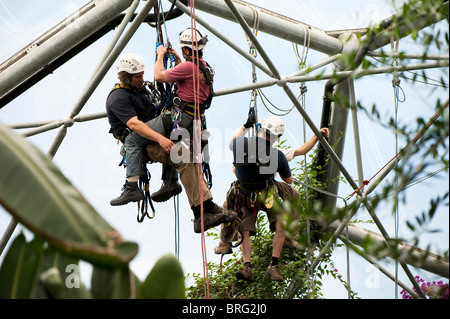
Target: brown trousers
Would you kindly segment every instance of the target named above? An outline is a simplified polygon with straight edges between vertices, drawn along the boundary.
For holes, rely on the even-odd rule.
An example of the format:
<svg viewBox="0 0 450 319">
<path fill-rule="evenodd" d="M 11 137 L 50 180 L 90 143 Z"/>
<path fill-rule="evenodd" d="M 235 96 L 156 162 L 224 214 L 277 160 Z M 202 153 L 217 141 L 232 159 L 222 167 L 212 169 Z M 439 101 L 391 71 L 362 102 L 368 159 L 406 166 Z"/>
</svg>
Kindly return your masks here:
<svg viewBox="0 0 450 319">
<path fill-rule="evenodd" d="M 243 201 L 240 208 L 243 215 L 242 218 L 242 223 L 240 224 L 241 230 L 246 230 L 250 231 L 251 235 L 254 235 L 256 230 L 255 227 L 256 217 L 254 213 L 254 208 L 250 207 L 249 202 L 247 201 Z M 299 192 L 295 188 L 288 184 L 283 182 L 274 181 L 278 191 L 278 194 L 283 201 L 287 201 L 291 202 L 300 196 Z M 222 243 L 231 242 L 236 240 L 237 231 L 238 230 L 234 229 L 235 224 L 230 224 L 227 228 L 223 223 L 221 226 L 220 239 Z M 271 230 L 274 231 L 274 224 L 278 219 L 280 215 L 270 212 L 270 210 L 258 205 L 257 208 L 266 212 L 270 225 Z M 227 200 L 229 196 L 233 196 L 233 189 L 231 188 L 227 193 Z M 234 209 L 230 207 L 225 207 L 228 200 L 224 203 L 224 208 Z"/>
<path fill-rule="evenodd" d="M 169 164 L 175 168 L 179 174 L 181 182 L 187 195 L 190 207 L 201 205 L 201 200 L 199 188 L 198 163 L 194 163 L 192 159 L 193 159 L 191 152 L 181 148 L 176 149 L 176 146 L 172 149 L 171 154 L 166 153 L 160 145 L 156 143 L 152 143 L 147 145 L 147 153 L 151 160 L 165 164 Z M 207 185 L 202 176 L 203 202 L 213 197 Z"/>
</svg>

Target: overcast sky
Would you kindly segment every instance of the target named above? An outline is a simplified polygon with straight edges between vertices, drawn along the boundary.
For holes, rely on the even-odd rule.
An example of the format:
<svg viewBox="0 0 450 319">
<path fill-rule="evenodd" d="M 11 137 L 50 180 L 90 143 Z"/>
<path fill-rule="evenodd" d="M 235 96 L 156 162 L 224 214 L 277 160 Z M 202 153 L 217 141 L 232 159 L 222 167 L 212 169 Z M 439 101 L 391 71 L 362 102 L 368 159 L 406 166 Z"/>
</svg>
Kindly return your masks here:
<svg viewBox="0 0 450 319">
<path fill-rule="evenodd" d="M 117 165 L 120 161 L 119 146 L 108 132 L 109 126 L 106 118 L 95 121 L 75 124 L 68 132 L 54 159 L 61 170 L 82 193 L 105 220 L 113 226 L 128 240 L 137 242 L 140 247 L 139 253 L 130 266 L 143 280 L 158 258 L 167 253 L 174 253 L 174 205 L 172 200 L 162 204 L 156 203 L 156 217 L 141 224 L 136 223 L 137 206 L 133 204 L 112 208 L 108 201 L 119 195 L 125 176 L 125 170 Z M 0 110 L 0 122 L 7 124 L 31 121 L 64 119 L 70 112 L 115 32 L 110 32 L 38 84 Z M 278 0 L 253 0 L 249 2 L 324 30 L 331 30 L 364 27 L 388 17 L 394 13 L 388 0 L 355 1 L 311 0 L 300 1 Z M 61 1 L 51 0 L 27 1 L 26 11 L 20 1 L 0 0 L 0 61 L 4 61 L 88 1 Z M 227 189 L 234 178 L 231 169 L 231 154 L 226 147 L 230 137 L 245 122 L 251 97 L 250 91 L 215 98 L 212 107 L 207 112 L 208 127 L 212 133 L 211 146 L 214 200 L 220 205 L 224 202 Z M 207 31 L 209 40 L 204 57 L 215 69 L 215 89 L 219 90 L 251 83 L 251 64 Z M 395 135 L 360 112 L 359 118 L 365 178 L 372 177 L 395 153 Z M 417 84 L 413 87 L 402 80 L 402 86 L 407 98 L 399 107 L 399 120 L 401 124 L 412 122 L 418 116 L 428 119 L 434 112 L 434 102 L 439 96 L 443 99 L 448 96 L 448 90 L 439 89 L 431 92 L 429 86 Z M 378 75 L 355 80 L 356 98 L 369 108 L 375 103 L 381 110 L 381 114 L 387 119 L 394 115 L 394 101 L 391 75 Z M 183 192 L 180 198 L 181 239 L 180 259 L 185 273 L 202 273 L 202 258 L 200 235 L 194 234 L 191 220 L 193 216 Z M 394 284 L 379 273 L 373 276 L 380 280 L 372 284 L 366 280 L 375 273 L 372 266 L 351 253 L 350 262 L 352 288 L 363 298 L 394 298 Z M 448 174 L 441 174 L 436 178 L 427 181 L 408 190 L 407 203 L 400 208 L 400 237 L 411 236 L 405 226 L 406 219 L 422 212 L 434 194 L 432 188 L 448 189 Z M 282 75 L 290 75 L 299 68 L 291 43 L 260 32 L 258 38 Z M 123 52 L 135 52 L 143 58 L 147 66 L 145 80 L 153 80 L 154 51 L 156 31 L 148 25 L 142 25 Z M 84 115 L 104 111 L 105 99 L 117 79 L 114 65 L 104 78 L 80 114 Z M 285 116 L 287 145 L 298 147 L 313 135 L 308 127 L 304 137 L 302 117 L 296 109 Z M 324 81 L 308 82 L 305 109 L 317 127 L 320 123 Z M 448 250 L 448 211 L 439 210 L 434 225 L 443 232 L 430 236 L 423 235 L 424 243 L 431 243 L 437 252 Z M 244 33 L 237 24 L 197 11 L 198 15 L 207 17 L 209 22 L 246 50 L 248 46 Z M 353 177 L 357 179 L 351 120 L 349 120 L 343 163 Z M 190 26 L 190 17 L 183 16 L 166 24 L 167 35 L 178 52 L 178 33 Z M 278 108 L 291 108 L 292 104 L 281 88 L 274 86 L 263 91 Z M 27 138 L 46 154 L 58 130 Z M 325 298 L 346 298 L 347 294 L 341 285 L 332 280 L 326 280 L 324 290 Z M 344 249 L 336 249 L 333 259 L 339 271 L 346 277 L 347 262 Z M 384 225 L 393 236 L 394 219 L 386 203 L 386 210 L 378 212 Z M 152 180 L 151 191 L 160 188 L 160 164 L 151 165 Z M 400 41 L 400 49 L 412 53 L 422 53 L 421 48 L 415 47 L 409 38 Z M 220 261 L 213 251 L 218 242 L 207 238 L 207 261 Z M 326 58 L 324 54 L 309 50 L 307 64 L 312 65 Z M 10 222 L 10 216 L 0 207 L 0 234 Z M 353 191 L 347 183 L 341 183 L 339 195 L 345 197 Z M 271 115 L 258 100 L 258 115 L 260 119 Z M 429 280 L 435 280 L 436 276 L 414 268 L 414 272 Z M 368 213 L 361 210 L 356 217 L 360 220 L 370 220 Z M 258 82 L 269 79 L 263 72 L 257 71 Z M 299 94 L 299 85 L 294 83 L 291 87 L 295 94 Z M 377 231 L 376 227 L 364 223 L 363 227 Z M 170 3 L 163 0 L 163 9 L 168 10 Z M 393 263 L 388 261 L 388 266 L 393 270 Z M 15 232 L 24 229 L 20 225 Z M 408 282 L 401 273 L 402 280 Z"/>
</svg>

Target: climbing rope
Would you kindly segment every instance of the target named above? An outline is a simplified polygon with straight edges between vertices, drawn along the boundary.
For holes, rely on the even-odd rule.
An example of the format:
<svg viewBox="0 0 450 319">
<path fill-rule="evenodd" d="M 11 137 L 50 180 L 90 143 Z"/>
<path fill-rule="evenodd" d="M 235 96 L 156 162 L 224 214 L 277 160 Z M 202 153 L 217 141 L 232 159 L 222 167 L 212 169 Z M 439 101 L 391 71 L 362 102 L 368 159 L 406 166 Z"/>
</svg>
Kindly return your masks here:
<svg viewBox="0 0 450 319">
<path fill-rule="evenodd" d="M 295 55 L 296 55 L 299 67 L 299 70 L 306 68 L 306 62 L 310 44 L 310 35 L 309 30 L 306 26 L 302 25 L 304 29 L 305 33 L 302 55 L 299 52 L 297 44 L 292 43 Z M 308 155 L 304 154 L 304 171 L 305 181 L 304 185 L 306 186 L 305 193 L 306 204 L 309 205 L 309 183 L 307 163 L 307 156 Z M 304 110 L 306 111 L 306 95 L 307 89 L 305 83 L 301 81 L 300 90 L 300 94 L 297 99 Z M 310 247 L 311 245 L 311 226 L 309 217 L 306 218 L 307 238 L 307 246 Z M 314 282 L 312 274 L 312 269 L 308 268 L 310 269 L 307 283 L 309 291 L 314 294 Z M 303 143 L 306 144 L 306 122 L 304 118 L 302 122 L 303 132 Z M 312 257 L 309 248 L 307 251 L 307 256 L 308 264 L 311 264 Z M 286 114 L 290 112 L 294 108 L 294 104 L 287 112 Z M 312 296 L 314 299 L 314 295 Z"/>
<path fill-rule="evenodd" d="M 172 12 L 174 8 L 174 2 L 169 11 L 165 16 L 159 12 L 164 12 L 161 0 L 153 6 L 156 19 L 155 25 L 149 22 L 147 24 L 156 30 L 156 37 L 155 54 L 158 47 L 165 44 L 168 49 L 168 53 L 164 57 L 164 65 L 165 69 L 173 67 L 174 63 L 173 57 L 169 54 L 171 47 L 166 26 L 166 19 Z M 153 82 L 146 81 L 143 86 L 152 97 L 152 101 L 155 105 L 156 116 L 159 115 L 162 109 L 171 105 L 175 87 L 173 83 L 158 83 L 154 80 Z M 139 180 L 139 186 L 145 195 L 142 204 L 138 201 L 138 209 L 137 222 L 142 223 L 146 217 L 152 220 L 155 216 L 155 209 L 150 194 L 150 183 L 151 175 L 147 167 L 147 161 L 142 164 L 144 173 Z M 180 247 L 180 229 L 179 206 L 179 194 L 173 197 L 174 209 L 174 246 L 175 254 L 179 259 Z M 120 165 L 126 165 L 125 158 L 125 153 L 123 159 Z M 152 211 L 151 216 L 148 212 L 149 205 Z M 166 38 L 166 42 L 164 42 L 164 34 Z M 159 58 L 155 55 L 155 61 Z M 164 26 L 164 33 L 162 27 L 162 26 Z"/>
<path fill-rule="evenodd" d="M 197 157 L 198 179 L 200 199 L 201 223 L 201 236 L 202 258 L 203 263 L 204 285 L 205 298 L 209 300 L 209 285 L 208 270 L 206 249 L 204 225 L 203 188 L 202 152 L 201 145 L 201 120 L 199 96 L 200 94 L 200 75 L 197 71 L 197 65 L 192 62 L 194 95 L 194 104 L 195 108 L 194 115 L 194 125 L 193 129 L 194 133 L 193 141 L 196 152 L 197 153 L 192 155 Z M 190 0 L 191 14 L 191 32 L 192 46 L 191 48 L 194 55 L 193 59 L 201 63 L 203 63 L 199 60 L 198 51 L 198 42 L 196 29 L 195 6 L 195 0 Z"/>
<path fill-rule="evenodd" d="M 252 92 L 252 98 L 256 99 L 258 95 L 262 103 L 268 112 L 276 116 L 284 116 L 290 113 L 295 107 L 294 105 L 287 109 L 280 108 L 275 105 L 264 93 L 261 89 L 256 89 L 254 95 Z M 293 49 L 295 54 L 298 61 L 300 71 L 306 67 L 306 60 L 308 55 L 310 44 L 310 31 L 306 26 L 302 25 L 305 31 L 305 36 L 303 45 L 303 49 L 301 55 L 299 52 L 298 44 L 292 42 Z M 304 97 L 307 91 L 307 88 L 304 82 L 302 82 L 300 88 L 300 93 L 297 99 L 301 104 Z M 254 82 L 256 82 L 255 74 L 253 76 Z M 269 105 L 277 111 L 275 111 L 270 109 Z"/>
<path fill-rule="evenodd" d="M 400 81 L 398 77 L 398 71 L 394 71 L 393 74 L 392 84 L 394 93 L 394 121 L 395 143 L 395 153 L 398 153 L 398 131 L 397 133 L 398 117 L 399 93 L 401 89 L 400 85 Z M 399 213 L 398 190 L 398 169 L 395 170 L 394 185 L 394 200 L 395 204 L 394 219 L 394 224 L 395 240 L 398 240 L 399 228 Z M 394 298 L 398 300 L 398 259 L 395 260 L 394 271 L 395 281 L 394 290 Z M 398 53 L 399 44 L 399 40 L 394 41 L 394 37 L 391 37 L 391 51 Z M 398 58 L 395 56 L 392 60 L 391 66 L 398 66 Z M 398 164 L 398 159 L 396 159 L 396 168 Z M 406 98 L 404 98 L 402 102 L 404 102 Z"/>
</svg>

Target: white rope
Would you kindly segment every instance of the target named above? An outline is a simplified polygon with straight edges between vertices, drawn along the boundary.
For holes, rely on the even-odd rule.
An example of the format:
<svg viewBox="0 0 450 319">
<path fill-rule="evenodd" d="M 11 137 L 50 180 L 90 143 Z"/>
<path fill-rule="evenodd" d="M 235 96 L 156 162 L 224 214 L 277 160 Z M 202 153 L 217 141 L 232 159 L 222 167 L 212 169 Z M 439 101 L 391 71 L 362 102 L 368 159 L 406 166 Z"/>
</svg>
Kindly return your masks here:
<svg viewBox="0 0 450 319">
<path fill-rule="evenodd" d="M 392 84 L 394 92 L 394 111 L 395 113 L 394 118 L 395 150 L 395 154 L 399 153 L 398 152 L 398 135 L 397 131 L 398 117 L 399 91 L 400 91 L 400 82 L 397 71 L 394 71 L 393 74 Z M 398 171 L 396 168 L 395 172 L 394 191 L 394 202 L 396 202 L 394 216 L 394 220 L 395 238 L 397 241 L 399 234 L 399 214 L 398 191 Z M 395 263 L 395 284 L 394 289 L 395 299 L 398 299 L 398 261 L 396 258 Z M 391 37 L 391 50 L 396 53 L 398 53 L 399 44 L 399 40 L 394 41 L 394 37 Z M 394 57 L 391 62 L 391 66 L 398 66 L 398 58 Z M 396 158 L 396 166 L 398 162 Z"/>
</svg>

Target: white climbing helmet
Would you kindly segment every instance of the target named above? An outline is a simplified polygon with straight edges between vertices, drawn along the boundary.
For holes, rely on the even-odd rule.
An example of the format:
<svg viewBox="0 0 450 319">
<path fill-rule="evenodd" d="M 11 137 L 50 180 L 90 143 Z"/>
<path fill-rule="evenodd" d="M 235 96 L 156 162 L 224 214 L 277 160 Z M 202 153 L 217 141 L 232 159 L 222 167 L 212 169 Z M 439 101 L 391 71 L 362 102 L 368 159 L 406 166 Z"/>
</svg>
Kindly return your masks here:
<svg viewBox="0 0 450 319">
<path fill-rule="evenodd" d="M 126 53 L 120 57 L 117 66 L 117 72 L 121 72 L 124 71 L 130 74 L 136 74 L 141 72 L 144 71 L 145 67 L 144 63 L 141 57 L 136 54 L 132 53 Z"/>
<path fill-rule="evenodd" d="M 267 130 L 272 134 L 276 136 L 281 136 L 284 132 L 285 125 L 281 118 L 274 116 L 271 117 L 266 119 L 262 119 L 260 122 L 262 128 Z"/>
<path fill-rule="evenodd" d="M 198 50 L 202 50 L 206 46 L 208 41 L 207 36 L 202 32 L 197 29 L 195 29 L 196 33 L 197 34 L 193 36 L 192 28 L 187 28 L 186 30 L 181 32 L 179 35 L 179 42 L 180 48 L 187 47 L 192 49 L 193 43 L 195 47 L 198 43 Z M 197 44 L 196 45 L 195 40 L 197 40 Z M 194 37 L 196 36 L 197 38 Z"/>
</svg>

